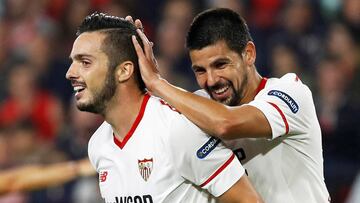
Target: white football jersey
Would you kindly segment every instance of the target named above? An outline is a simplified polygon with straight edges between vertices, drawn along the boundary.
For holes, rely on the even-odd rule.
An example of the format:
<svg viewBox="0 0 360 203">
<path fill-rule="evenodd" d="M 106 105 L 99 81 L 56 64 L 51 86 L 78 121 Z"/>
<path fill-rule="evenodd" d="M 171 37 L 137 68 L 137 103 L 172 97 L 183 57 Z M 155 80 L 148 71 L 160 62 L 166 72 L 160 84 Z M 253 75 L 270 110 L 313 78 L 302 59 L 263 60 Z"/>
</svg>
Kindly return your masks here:
<svg viewBox="0 0 360 203">
<path fill-rule="evenodd" d="M 260 84 L 258 92 L 253 101 L 248 104 L 257 108 L 265 115 L 272 129 L 272 139 L 258 138 L 240 139 L 225 141 L 225 144 L 234 151 L 243 165 L 249 178 L 256 189 L 267 203 L 324 203 L 329 202 L 330 197 L 324 182 L 321 132 L 315 109 L 311 92 L 307 86 L 303 84 L 295 74 L 289 73 L 280 78 L 263 79 Z M 196 91 L 197 94 L 209 97 L 204 90 Z"/>
<path fill-rule="evenodd" d="M 217 139 L 207 135 L 162 100 L 146 94 L 140 111 L 131 129 L 121 143 L 114 136 L 112 128 L 106 121 L 102 124 L 90 139 L 88 151 L 91 163 L 99 174 L 99 182 L 101 194 L 106 203 L 135 202 L 139 203 L 176 202 L 214 202 L 216 197 L 220 196 L 239 180 L 245 171 L 233 152 L 227 148 Z"/>
</svg>

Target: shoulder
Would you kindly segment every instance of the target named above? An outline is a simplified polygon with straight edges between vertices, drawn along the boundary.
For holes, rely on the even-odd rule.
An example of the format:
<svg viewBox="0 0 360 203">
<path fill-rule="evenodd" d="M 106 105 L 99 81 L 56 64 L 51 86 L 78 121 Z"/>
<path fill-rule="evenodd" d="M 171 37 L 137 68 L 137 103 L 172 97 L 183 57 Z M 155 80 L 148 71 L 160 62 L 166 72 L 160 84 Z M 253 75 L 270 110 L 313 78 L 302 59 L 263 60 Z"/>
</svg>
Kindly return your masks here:
<svg viewBox="0 0 360 203">
<path fill-rule="evenodd" d="M 289 73 L 279 78 L 272 78 L 268 79 L 268 81 L 265 87 L 258 96 L 261 97 L 272 96 L 281 98 L 286 99 L 294 99 L 302 101 L 307 101 L 305 100 L 311 99 L 312 101 L 312 95 L 311 91 L 306 84 L 304 84 L 298 76 L 294 73 Z"/>
<path fill-rule="evenodd" d="M 95 132 L 91 137 L 88 144 L 88 155 L 90 160 L 95 167 L 95 160 L 97 160 L 97 158 L 101 149 L 101 147 L 98 147 L 104 144 L 110 138 L 108 137 L 112 137 L 112 129 L 110 125 L 110 124 L 105 121 L 101 124 L 101 125 Z"/>
<path fill-rule="evenodd" d="M 111 133 L 112 130 L 110 124 L 105 121 L 104 121 L 94 133 L 91 137 L 89 141 L 89 146 L 98 143 L 96 142 L 101 142 L 106 139 L 107 136 L 103 135 Z"/>
<path fill-rule="evenodd" d="M 154 96 L 151 96 L 149 100 L 149 102 L 147 110 L 150 116 L 150 118 L 153 117 L 160 117 L 157 119 L 163 120 L 169 123 L 170 122 L 171 122 L 173 118 L 179 116 L 180 114 L 180 112 L 175 108 L 169 104 L 169 103 L 162 99 Z"/>
<path fill-rule="evenodd" d="M 288 73 L 284 75 L 280 78 L 280 81 L 287 82 L 296 82 L 300 81 L 301 83 L 301 81 L 297 74 L 295 73 Z"/>
<path fill-rule="evenodd" d="M 268 79 L 264 89 L 259 92 L 255 97 L 254 101 L 257 102 L 265 101 L 265 102 L 282 106 L 284 105 L 284 107 L 288 106 L 292 113 L 296 114 L 300 108 L 301 109 L 306 111 L 300 111 L 307 114 L 308 110 L 314 106 L 313 100 L 312 93 L 306 84 L 304 84 L 298 76 L 294 73 L 289 73 L 279 78 L 270 78 Z"/>
<path fill-rule="evenodd" d="M 291 86 L 299 86 L 304 85 L 298 75 L 294 73 L 288 73 L 279 78 L 269 78 L 266 84 L 265 89 L 270 87 L 277 86 L 281 86 L 284 88 L 285 88 L 290 85 Z"/>
<path fill-rule="evenodd" d="M 159 98 L 152 96 L 150 102 L 151 102 L 148 114 L 147 121 L 149 123 L 154 127 L 154 125 L 157 125 L 158 130 L 162 129 L 157 136 L 161 139 L 165 139 L 168 146 L 175 150 L 186 151 L 191 145 L 199 139 L 206 139 L 210 137 L 200 130 L 197 126 L 187 119 L 184 115 L 179 112 L 165 101 Z"/>
<path fill-rule="evenodd" d="M 168 139 L 171 134 L 173 123 L 177 120 L 182 117 L 182 114 L 164 100 L 160 98 L 153 96 L 151 96 L 148 102 L 142 122 L 142 126 L 146 126 L 147 129 L 152 129 L 158 132 L 157 138 L 158 137 L 162 139 Z"/>
<path fill-rule="evenodd" d="M 179 147 L 188 147 L 189 143 L 194 144 L 194 143 L 199 141 L 201 142 L 210 138 L 211 137 L 204 132 L 197 126 L 189 120 L 184 116 L 184 115 L 180 114 L 173 118 L 170 124 L 170 128 L 169 143 L 174 144 Z"/>
<path fill-rule="evenodd" d="M 298 75 L 294 73 L 288 73 L 279 78 L 270 78 L 269 81 L 269 85 L 266 86 L 266 88 L 276 87 L 284 89 L 291 89 L 296 88 L 301 89 L 305 91 L 308 91 L 309 89 L 306 84 L 303 83 Z"/>
</svg>

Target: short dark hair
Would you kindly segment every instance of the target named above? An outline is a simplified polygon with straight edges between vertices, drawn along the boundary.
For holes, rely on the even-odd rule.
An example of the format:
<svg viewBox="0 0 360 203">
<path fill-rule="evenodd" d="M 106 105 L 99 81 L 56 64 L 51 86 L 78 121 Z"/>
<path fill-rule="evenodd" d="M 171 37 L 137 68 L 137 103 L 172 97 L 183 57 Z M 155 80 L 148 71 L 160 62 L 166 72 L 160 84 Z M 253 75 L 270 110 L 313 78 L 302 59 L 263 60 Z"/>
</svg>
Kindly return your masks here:
<svg viewBox="0 0 360 203">
<path fill-rule="evenodd" d="M 131 36 L 134 35 L 136 36 L 139 43 L 143 47 L 142 41 L 136 31 L 136 27 L 131 23 L 127 21 L 123 18 L 112 16 L 102 13 L 95 12 L 85 17 L 85 18 L 81 24 L 78 28 L 76 35 L 78 36 L 85 32 L 91 32 L 98 31 L 106 35 L 101 46 L 102 51 L 108 56 L 109 61 L 108 65 L 111 71 L 115 71 L 115 68 L 124 61 L 129 60 L 134 63 L 134 74 L 137 84 L 140 89 L 144 91 L 146 87 L 141 77 L 138 62 L 138 58 L 134 47 L 132 43 Z"/>
<path fill-rule="evenodd" d="M 224 41 L 230 49 L 240 54 L 243 50 L 249 41 L 253 41 L 251 36 L 247 25 L 244 19 L 237 13 L 229 9 L 223 8 L 216 8 L 214 9 L 209 9 L 198 14 L 194 19 L 191 25 L 187 35 L 186 42 L 186 47 L 190 50 L 198 50 L 210 45 L 212 45 L 222 40 Z"/>
</svg>

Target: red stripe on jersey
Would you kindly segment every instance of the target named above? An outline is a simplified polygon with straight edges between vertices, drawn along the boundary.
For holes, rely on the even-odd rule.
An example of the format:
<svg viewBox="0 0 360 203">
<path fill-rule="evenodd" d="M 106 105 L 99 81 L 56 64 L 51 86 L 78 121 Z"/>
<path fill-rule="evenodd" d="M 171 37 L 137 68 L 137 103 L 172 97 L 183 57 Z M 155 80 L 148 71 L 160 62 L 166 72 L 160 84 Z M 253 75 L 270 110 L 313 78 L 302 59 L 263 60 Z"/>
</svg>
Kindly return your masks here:
<svg viewBox="0 0 360 203">
<path fill-rule="evenodd" d="M 270 102 L 267 102 L 270 104 L 279 112 L 284 122 L 285 126 L 285 134 L 288 134 L 289 130 L 289 126 L 286 118 L 284 114 L 280 108 L 275 104 Z"/>
<path fill-rule="evenodd" d="M 232 155 L 220 168 L 215 171 L 215 173 L 210 176 L 205 182 L 200 185 L 200 187 L 204 187 L 207 184 L 212 180 L 219 174 L 231 163 L 235 156 L 233 153 Z"/>
<path fill-rule="evenodd" d="M 133 134 L 141 120 L 144 114 L 144 113 L 146 106 L 147 103 L 150 97 L 150 96 L 147 92 L 144 96 L 141 106 L 140 110 L 130 130 L 126 135 L 123 140 L 123 141 L 118 140 L 114 133 L 113 135 L 115 144 L 121 148 L 119 149 L 123 149 L 123 148 L 127 142 Z"/>
<path fill-rule="evenodd" d="M 265 84 L 266 86 L 267 79 L 265 76 L 264 79 L 263 77 L 256 91 L 255 95 L 257 95 L 263 88 L 264 90 Z"/>
</svg>

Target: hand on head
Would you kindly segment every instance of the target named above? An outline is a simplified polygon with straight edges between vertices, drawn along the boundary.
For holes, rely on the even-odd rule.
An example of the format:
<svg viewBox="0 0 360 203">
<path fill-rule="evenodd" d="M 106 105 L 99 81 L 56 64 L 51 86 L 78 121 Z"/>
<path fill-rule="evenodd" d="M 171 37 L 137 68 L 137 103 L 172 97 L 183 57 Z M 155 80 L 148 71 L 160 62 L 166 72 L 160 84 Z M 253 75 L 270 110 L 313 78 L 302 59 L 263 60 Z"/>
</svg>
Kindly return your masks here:
<svg viewBox="0 0 360 203">
<path fill-rule="evenodd" d="M 135 36 L 132 36 L 132 41 L 134 45 L 136 52 L 138 56 L 138 61 L 141 74 L 143 80 L 148 90 L 152 93 L 156 95 L 155 87 L 157 86 L 157 83 L 164 79 L 161 76 L 158 70 L 158 65 L 156 59 L 155 59 L 152 47 L 153 47 L 153 43 L 149 41 L 143 31 L 143 27 L 141 21 L 137 18 L 134 22 L 132 17 L 128 15 L 125 19 L 130 22 L 134 24 L 137 28 L 137 32 L 144 45 L 144 49 L 141 47 L 138 41 Z"/>
<path fill-rule="evenodd" d="M 135 25 L 136 28 L 142 30 L 140 31 L 144 31 L 144 29 L 140 20 L 138 19 L 137 19 L 134 21 L 132 17 L 133 16 L 126 16 L 125 19 L 126 20 L 130 22 Z"/>
</svg>

